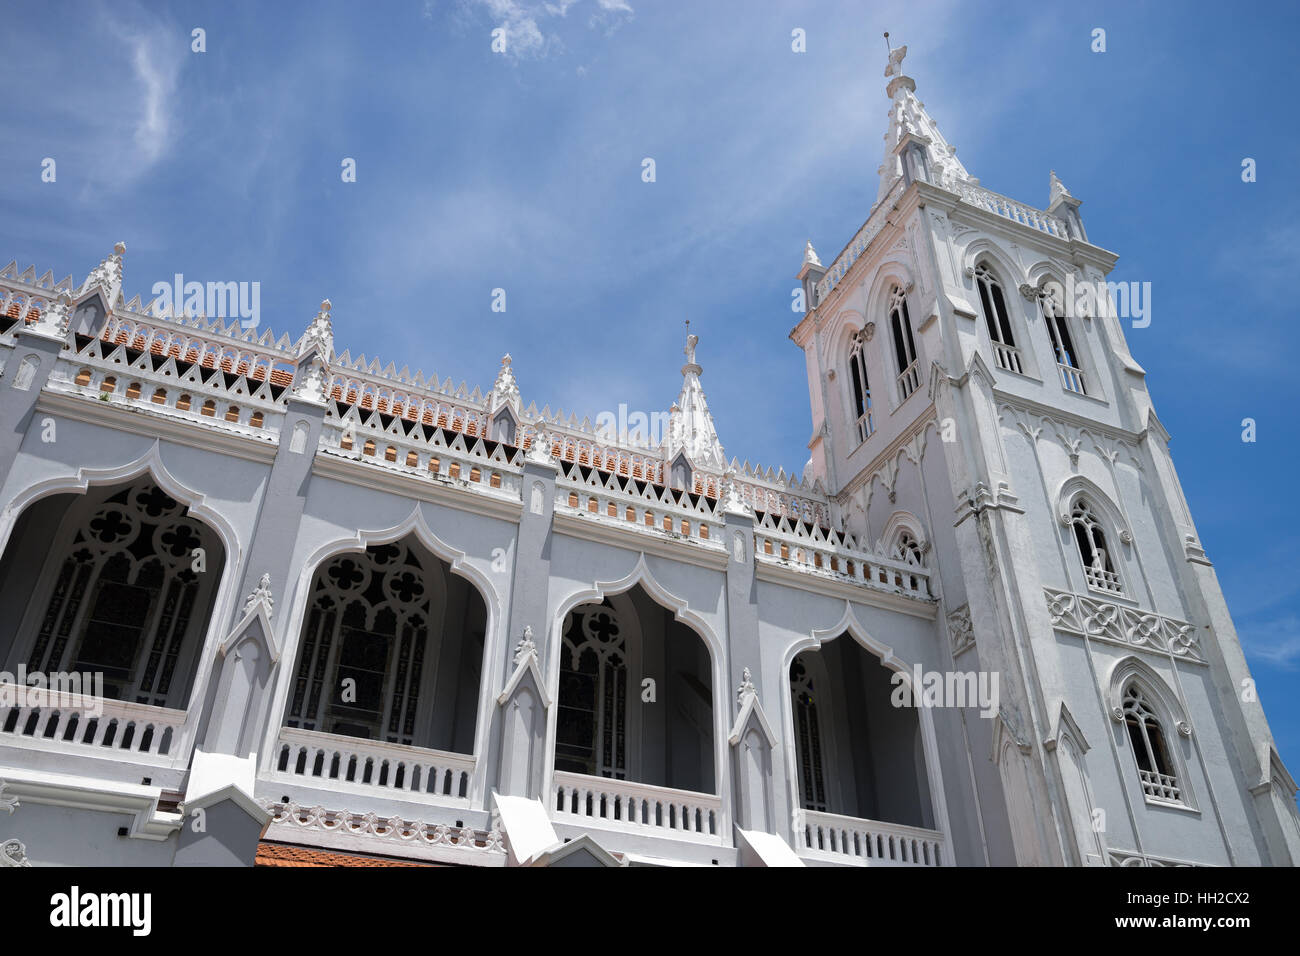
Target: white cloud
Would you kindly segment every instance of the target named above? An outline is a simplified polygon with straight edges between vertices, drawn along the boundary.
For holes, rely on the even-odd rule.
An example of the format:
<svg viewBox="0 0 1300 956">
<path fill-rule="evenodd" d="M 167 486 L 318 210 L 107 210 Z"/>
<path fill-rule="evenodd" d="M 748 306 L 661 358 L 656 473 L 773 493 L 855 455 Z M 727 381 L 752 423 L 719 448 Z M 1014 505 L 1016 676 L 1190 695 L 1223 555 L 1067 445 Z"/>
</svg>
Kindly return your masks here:
<svg viewBox="0 0 1300 956">
<path fill-rule="evenodd" d="M 562 52 L 565 44 L 550 25 L 556 20 L 565 18 L 570 10 L 583 0 L 467 0 L 461 0 L 465 7 L 477 7 L 485 11 L 495 27 L 504 29 L 506 42 L 504 55 L 513 59 L 538 59 Z M 589 27 L 603 27 L 608 35 L 634 12 L 627 0 L 596 0 L 597 11 L 592 15 Z M 424 13 L 429 19 L 432 15 L 432 0 L 427 0 Z"/>
<path fill-rule="evenodd" d="M 1300 664 L 1300 618 L 1293 615 L 1255 624 L 1239 625 L 1239 633 L 1244 647 L 1249 655 L 1283 669 L 1293 669 Z"/>
</svg>

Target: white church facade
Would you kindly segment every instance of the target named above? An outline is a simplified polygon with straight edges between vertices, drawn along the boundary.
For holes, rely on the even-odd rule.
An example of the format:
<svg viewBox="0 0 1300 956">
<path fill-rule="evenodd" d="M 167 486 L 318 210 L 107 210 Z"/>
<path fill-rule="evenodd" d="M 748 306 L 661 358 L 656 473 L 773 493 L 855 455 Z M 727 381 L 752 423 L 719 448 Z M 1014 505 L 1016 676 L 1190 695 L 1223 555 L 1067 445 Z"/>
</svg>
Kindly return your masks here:
<svg viewBox="0 0 1300 956">
<path fill-rule="evenodd" d="M 878 198 L 860 230 L 827 267 L 808 243 L 798 276 L 805 309 L 789 336 L 804 354 L 812 414 L 811 460 L 799 478 L 726 459 L 704 397 L 696 336 L 688 337 L 681 389 L 660 442 L 608 431 L 525 402 L 508 355 L 490 392 L 336 351 L 328 301 L 297 340 L 223 320 L 174 316 L 124 295 L 122 244 L 80 283 L 9 266 L 0 275 L 0 669 L 10 676 L 96 675 L 79 698 L 10 685 L 0 700 L 0 860 L 9 865 L 248 865 L 280 854 L 469 865 L 961 865 L 1290 865 L 1300 861 L 1296 785 L 1279 758 L 1211 563 L 1202 548 L 1144 380 L 1110 295 L 1073 296 L 1104 285 L 1117 256 L 1088 241 L 1077 201 L 1053 175 L 1045 211 L 988 191 L 969 175 L 917 98 L 899 49 L 885 71 L 890 108 Z"/>
</svg>

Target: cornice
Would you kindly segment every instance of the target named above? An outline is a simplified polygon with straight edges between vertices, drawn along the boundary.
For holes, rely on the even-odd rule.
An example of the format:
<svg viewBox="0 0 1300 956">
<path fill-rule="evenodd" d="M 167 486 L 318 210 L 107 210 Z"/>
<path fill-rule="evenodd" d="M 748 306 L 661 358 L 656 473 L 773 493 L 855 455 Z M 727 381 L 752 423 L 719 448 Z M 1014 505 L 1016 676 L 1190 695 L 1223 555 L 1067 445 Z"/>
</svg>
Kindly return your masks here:
<svg viewBox="0 0 1300 956">
<path fill-rule="evenodd" d="M 270 464 L 276 457 L 278 446 L 270 437 L 260 438 L 239 434 L 189 420 L 181 420 L 154 412 L 145 406 L 127 405 L 112 401 L 106 402 L 64 392 L 46 390 L 41 393 L 36 405 L 36 410 L 66 417 L 89 424 L 159 439 L 199 449 L 213 451 L 256 462 Z"/>
<path fill-rule="evenodd" d="M 18 798 L 20 803 L 41 804 L 133 816 L 128 836 L 157 842 L 165 840 L 181 827 L 184 816 L 178 812 L 160 812 L 157 806 L 163 790 L 158 787 L 128 784 L 90 777 L 6 768 L 2 779 L 6 795 Z"/>
<path fill-rule="evenodd" d="M 384 468 L 378 464 L 364 464 L 332 454 L 318 452 L 313 461 L 312 474 L 362 487 L 389 491 L 404 497 L 435 503 L 473 514 L 484 514 L 518 524 L 523 508 L 523 501 L 492 494 L 483 489 L 473 490 L 432 478 Z"/>
<path fill-rule="evenodd" d="M 937 601 L 925 601 L 861 585 L 853 584 L 816 572 L 798 570 L 760 557 L 755 562 L 756 578 L 763 582 L 792 587 L 822 596 L 843 599 L 855 604 L 896 611 L 927 620 L 937 620 L 938 608 Z"/>
<path fill-rule="evenodd" d="M 599 516 L 567 513 L 557 509 L 553 516 L 553 527 L 556 532 L 577 539 L 607 544 L 632 552 L 641 552 L 714 570 L 726 572 L 730 554 L 722 546 L 716 550 L 704 547 L 694 540 L 679 536 L 669 537 L 667 532 L 649 533 L 629 527 L 624 523 L 602 521 Z"/>
</svg>

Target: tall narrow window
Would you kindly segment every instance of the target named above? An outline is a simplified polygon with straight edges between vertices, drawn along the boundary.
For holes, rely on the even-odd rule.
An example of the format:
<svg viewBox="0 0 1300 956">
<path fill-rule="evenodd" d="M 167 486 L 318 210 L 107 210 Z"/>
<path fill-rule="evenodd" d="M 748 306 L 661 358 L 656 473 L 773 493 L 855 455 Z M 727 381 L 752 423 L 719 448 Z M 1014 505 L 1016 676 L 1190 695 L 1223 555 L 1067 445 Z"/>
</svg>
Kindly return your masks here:
<svg viewBox="0 0 1300 956">
<path fill-rule="evenodd" d="M 626 753 L 628 668 L 625 636 L 613 609 L 606 604 L 577 609 L 569 615 L 563 635 L 555 767 L 559 770 L 622 779 L 627 777 Z"/>
<path fill-rule="evenodd" d="M 430 615 L 434 612 L 426 569 L 417 555 L 403 541 L 337 557 L 317 574 L 286 723 L 292 727 L 417 746 L 420 697 Z"/>
<path fill-rule="evenodd" d="M 975 277 L 985 318 L 997 364 L 1001 368 L 1018 373 L 1023 372 L 1019 350 L 1015 346 L 1006 299 L 1001 285 L 985 265 L 981 264 L 975 271 Z"/>
<path fill-rule="evenodd" d="M 1082 394 L 1087 394 L 1081 363 L 1071 336 L 1068 319 L 1064 305 L 1058 294 L 1048 291 L 1040 300 L 1063 386 L 1068 390 Z"/>
<path fill-rule="evenodd" d="M 804 662 L 797 657 L 791 664 L 790 681 L 796 735 L 801 806 L 806 810 L 828 811 L 820 721 L 811 676 Z"/>
<path fill-rule="evenodd" d="M 1116 594 L 1123 593 L 1120 581 L 1107 547 L 1105 534 L 1088 500 L 1082 496 L 1075 500 L 1071 512 L 1071 523 L 1088 585 L 1094 589 Z"/>
<path fill-rule="evenodd" d="M 1123 717 L 1138 767 L 1144 794 L 1153 799 L 1179 803 L 1183 802 L 1173 761 L 1166 744 L 1163 728 L 1151 709 L 1140 685 L 1131 681 L 1126 687 L 1122 704 Z"/>
<path fill-rule="evenodd" d="M 874 415 L 870 388 L 865 359 L 865 338 L 863 332 L 859 331 L 853 335 L 850 357 L 850 374 L 853 392 L 854 409 L 859 442 L 865 441 L 874 431 Z"/>
<path fill-rule="evenodd" d="M 894 287 L 890 297 L 889 312 L 890 324 L 899 371 L 898 377 L 900 401 L 904 400 L 919 387 L 919 374 L 916 352 L 905 293 L 900 287 Z"/>
</svg>

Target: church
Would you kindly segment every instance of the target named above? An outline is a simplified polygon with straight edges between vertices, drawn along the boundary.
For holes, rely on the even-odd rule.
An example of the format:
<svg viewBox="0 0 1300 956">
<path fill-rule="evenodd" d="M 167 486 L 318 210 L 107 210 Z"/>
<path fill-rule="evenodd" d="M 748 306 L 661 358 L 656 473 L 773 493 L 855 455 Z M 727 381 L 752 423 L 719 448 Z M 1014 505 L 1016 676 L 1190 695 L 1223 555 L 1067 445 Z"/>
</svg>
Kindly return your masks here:
<svg viewBox="0 0 1300 956">
<path fill-rule="evenodd" d="M 127 299 L 123 243 L 78 282 L 10 264 L 0 274 L 0 862 L 12 866 L 1293 866 L 1300 858 L 1296 787 L 1277 750 L 1220 588 L 1182 492 L 1168 442 L 1105 278 L 1118 257 L 1089 239 L 1077 200 L 1053 172 L 1045 209 L 991 192 L 970 175 L 917 96 L 899 47 L 885 69 L 888 122 L 876 200 L 858 231 L 826 265 L 808 241 L 796 276 L 804 307 L 789 337 L 803 353 L 812 416 L 807 467 L 797 476 L 726 457 L 703 391 L 709 343 L 687 336 L 681 382 L 661 436 L 592 424 L 525 400 L 544 371 L 504 359 L 489 391 L 335 349 L 335 328 L 363 327 L 324 302 L 297 337 Z"/>
</svg>

